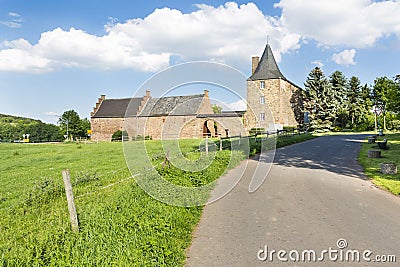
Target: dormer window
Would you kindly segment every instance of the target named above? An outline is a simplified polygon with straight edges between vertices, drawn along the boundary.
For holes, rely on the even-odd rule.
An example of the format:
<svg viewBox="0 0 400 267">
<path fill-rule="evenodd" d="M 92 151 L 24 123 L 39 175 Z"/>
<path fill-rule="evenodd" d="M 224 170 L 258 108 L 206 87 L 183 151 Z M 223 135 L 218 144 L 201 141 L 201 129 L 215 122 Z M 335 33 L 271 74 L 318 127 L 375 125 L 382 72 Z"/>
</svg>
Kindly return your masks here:
<svg viewBox="0 0 400 267">
<path fill-rule="evenodd" d="M 265 89 L 265 81 L 260 81 L 260 89 Z"/>
<path fill-rule="evenodd" d="M 265 96 L 260 96 L 260 104 L 265 104 Z"/>
</svg>

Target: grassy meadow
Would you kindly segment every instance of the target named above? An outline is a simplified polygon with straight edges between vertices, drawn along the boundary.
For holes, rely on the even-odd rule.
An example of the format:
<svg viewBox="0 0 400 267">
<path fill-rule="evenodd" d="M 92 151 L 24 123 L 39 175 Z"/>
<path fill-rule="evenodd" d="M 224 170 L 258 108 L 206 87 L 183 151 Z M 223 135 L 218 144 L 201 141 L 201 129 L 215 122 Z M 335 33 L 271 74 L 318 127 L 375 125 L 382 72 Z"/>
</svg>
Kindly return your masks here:
<svg viewBox="0 0 400 267">
<path fill-rule="evenodd" d="M 127 167 L 121 143 L 78 144 L 0 144 L 0 266 L 183 266 L 185 261 L 185 251 L 190 244 L 192 233 L 201 216 L 202 207 L 181 207 L 173 206 L 157 201 L 144 192 L 132 177 Z M 146 149 L 152 163 L 165 179 L 175 184 L 190 187 L 195 187 L 215 181 L 228 167 L 233 167 L 246 157 L 241 148 L 221 151 L 215 151 L 213 163 L 206 169 L 198 172 L 183 171 L 173 166 L 163 169 L 164 156 L 161 141 L 145 141 Z M 71 232 L 66 201 L 61 173 L 64 168 L 70 170 L 80 229 L 77 233 Z M 185 157 L 192 161 L 202 159 L 204 152 L 198 152 L 201 140 L 179 140 L 179 146 Z M 135 150 L 135 145 L 144 145 L 140 142 L 132 142 L 129 154 L 135 164 L 129 166 L 133 173 L 145 172 L 139 149 Z M 312 134 L 299 136 L 278 138 L 277 145 L 282 146 L 313 138 Z M 260 143 L 250 139 L 250 155 L 260 152 Z M 226 140 L 224 146 L 231 145 Z"/>
<path fill-rule="evenodd" d="M 380 187 L 391 192 L 396 195 L 400 195 L 400 174 L 394 175 L 385 175 L 381 173 L 380 166 L 381 163 L 392 162 L 396 163 L 399 168 L 400 165 L 400 134 L 388 134 L 383 137 L 379 137 L 378 141 L 382 141 L 384 139 L 388 139 L 388 150 L 381 150 L 381 158 L 368 158 L 368 150 L 374 149 L 378 149 L 376 144 L 368 144 L 367 141 L 364 142 L 358 158 L 360 164 L 363 166 L 365 174 L 372 179 L 375 184 Z"/>
</svg>

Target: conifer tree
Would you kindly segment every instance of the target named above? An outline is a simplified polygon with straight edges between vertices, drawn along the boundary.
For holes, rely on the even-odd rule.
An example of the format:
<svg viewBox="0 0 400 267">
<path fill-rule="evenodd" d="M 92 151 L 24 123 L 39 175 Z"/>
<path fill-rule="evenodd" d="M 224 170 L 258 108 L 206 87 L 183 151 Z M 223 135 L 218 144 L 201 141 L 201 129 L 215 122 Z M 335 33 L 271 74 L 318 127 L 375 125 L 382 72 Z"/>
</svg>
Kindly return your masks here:
<svg viewBox="0 0 400 267">
<path fill-rule="evenodd" d="M 309 114 L 310 126 L 311 130 L 318 131 L 328 131 L 333 129 L 333 123 L 336 118 L 336 112 L 337 102 L 335 97 L 333 93 L 329 82 L 320 68 L 317 67 L 311 71 L 305 83 L 305 88 L 303 92 L 304 108 L 304 112 L 307 112 Z"/>
<path fill-rule="evenodd" d="M 330 82 L 334 99 L 336 102 L 335 110 L 331 111 L 336 113 L 336 119 L 335 124 L 342 128 L 346 127 L 347 123 L 349 119 L 349 115 L 348 110 L 349 106 L 348 95 L 347 80 L 341 71 L 335 71 L 330 77 Z"/>
<path fill-rule="evenodd" d="M 357 77 L 353 76 L 354 77 L 351 77 L 348 83 L 348 91 L 347 95 L 348 101 L 348 112 L 351 125 L 352 128 L 356 126 L 356 124 L 360 122 L 363 115 L 364 114 L 366 113 L 362 104 L 362 90 L 360 81 Z"/>
</svg>

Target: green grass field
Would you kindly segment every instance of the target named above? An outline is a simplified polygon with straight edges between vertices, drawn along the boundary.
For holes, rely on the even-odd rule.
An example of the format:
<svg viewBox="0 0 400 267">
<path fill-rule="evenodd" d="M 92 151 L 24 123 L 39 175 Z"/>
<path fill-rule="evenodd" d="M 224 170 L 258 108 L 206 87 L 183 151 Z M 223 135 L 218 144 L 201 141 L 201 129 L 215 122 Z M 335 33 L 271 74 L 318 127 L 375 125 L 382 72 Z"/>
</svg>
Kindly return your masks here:
<svg viewBox="0 0 400 267">
<path fill-rule="evenodd" d="M 93 144 L 0 144 L 0 266 L 183 266 L 185 261 L 185 251 L 190 244 L 192 233 L 201 216 L 202 207 L 176 207 L 157 201 L 145 193 L 132 178 L 126 164 L 121 143 L 101 143 Z M 212 164 L 205 170 L 194 173 L 180 170 L 173 166 L 163 170 L 161 165 L 163 161 L 162 146 L 159 141 L 146 141 L 146 148 L 152 162 L 166 180 L 178 185 L 194 187 L 212 182 L 222 175 L 228 165 L 232 167 L 245 158 L 244 153 L 236 150 L 217 151 Z M 68 212 L 61 173 L 63 169 L 70 169 L 80 227 L 80 231 L 76 233 L 70 231 Z M 181 140 L 178 145 L 188 159 L 195 161 L 201 158 L 201 153 L 195 150 L 199 148 L 200 140 Z M 282 146 L 314 138 L 310 135 L 279 138 L 277 144 Z M 136 165 L 131 167 L 134 173 L 143 171 L 143 164 L 138 157 Z M 251 140 L 251 155 L 259 151 L 259 144 Z M 139 156 L 133 148 L 132 157 Z"/>
<path fill-rule="evenodd" d="M 393 162 L 400 166 L 400 134 L 387 134 L 386 136 L 378 138 L 381 142 L 385 137 L 388 141 L 388 145 L 389 149 L 381 151 L 382 158 L 368 158 L 368 150 L 377 149 L 377 144 L 369 144 L 365 141 L 362 146 L 359 156 L 359 163 L 363 166 L 365 174 L 372 179 L 375 184 L 380 187 L 391 192 L 396 195 L 400 195 L 400 174 L 394 175 L 383 175 L 380 171 L 380 163 L 389 162 Z"/>
</svg>

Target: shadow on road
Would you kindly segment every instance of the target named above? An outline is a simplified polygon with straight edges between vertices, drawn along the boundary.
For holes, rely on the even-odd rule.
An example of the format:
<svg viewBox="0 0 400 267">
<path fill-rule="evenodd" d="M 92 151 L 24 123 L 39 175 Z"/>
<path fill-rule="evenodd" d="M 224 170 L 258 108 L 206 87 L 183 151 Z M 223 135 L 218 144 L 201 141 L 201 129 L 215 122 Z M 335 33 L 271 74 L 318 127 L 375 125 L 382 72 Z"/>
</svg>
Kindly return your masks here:
<svg viewBox="0 0 400 267">
<path fill-rule="evenodd" d="M 357 161 L 358 155 L 361 148 L 361 142 L 365 139 L 367 135 L 361 134 L 356 134 L 354 135 L 326 136 L 289 146 L 277 149 L 275 155 L 274 164 L 289 167 L 295 167 L 313 169 L 323 169 L 331 172 L 356 178 L 364 179 L 368 178 L 363 174 L 363 170 Z"/>
</svg>

